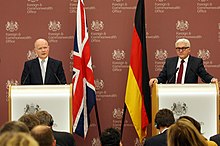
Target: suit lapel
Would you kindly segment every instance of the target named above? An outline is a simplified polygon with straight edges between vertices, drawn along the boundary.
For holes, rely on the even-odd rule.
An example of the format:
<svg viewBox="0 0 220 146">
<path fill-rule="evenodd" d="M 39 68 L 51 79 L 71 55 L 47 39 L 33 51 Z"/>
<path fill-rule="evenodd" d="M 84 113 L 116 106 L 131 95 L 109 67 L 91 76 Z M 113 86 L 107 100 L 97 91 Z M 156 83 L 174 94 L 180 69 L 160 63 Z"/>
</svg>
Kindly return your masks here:
<svg viewBox="0 0 220 146">
<path fill-rule="evenodd" d="M 175 83 L 176 79 L 176 71 L 178 59 L 178 57 L 176 57 L 172 59 L 174 60 L 172 61 L 171 62 L 171 69 L 170 67 L 171 72 L 170 70 L 172 77 L 170 78 L 174 78 L 169 82 Z"/>
<path fill-rule="evenodd" d="M 184 84 L 186 82 L 189 75 L 190 69 L 192 66 L 192 59 L 190 55 L 189 57 L 186 70 Z"/>
<path fill-rule="evenodd" d="M 172 63 L 173 68 L 172 66 L 172 72 L 175 72 L 177 67 L 178 59 L 178 57 L 175 57 L 173 62 L 172 60 L 173 65 Z"/>
<path fill-rule="evenodd" d="M 53 62 L 50 57 L 48 59 L 46 71 L 45 82 L 45 83 L 49 83 L 47 82 L 51 79 L 50 78 L 52 75 L 54 71 L 52 70 L 53 64 Z"/>
</svg>

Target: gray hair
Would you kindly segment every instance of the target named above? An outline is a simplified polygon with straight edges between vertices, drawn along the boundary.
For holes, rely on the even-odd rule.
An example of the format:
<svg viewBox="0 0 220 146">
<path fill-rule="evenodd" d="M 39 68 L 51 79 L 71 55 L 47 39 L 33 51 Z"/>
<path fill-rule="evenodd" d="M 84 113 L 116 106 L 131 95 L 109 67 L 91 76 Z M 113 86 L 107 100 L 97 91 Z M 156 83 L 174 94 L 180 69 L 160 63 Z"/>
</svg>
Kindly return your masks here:
<svg viewBox="0 0 220 146">
<path fill-rule="evenodd" d="M 175 43 L 175 47 L 177 47 L 179 43 L 184 43 L 185 45 L 185 47 L 190 47 L 191 45 L 190 46 L 190 41 L 188 39 L 182 38 L 180 39 L 178 39 Z"/>
</svg>

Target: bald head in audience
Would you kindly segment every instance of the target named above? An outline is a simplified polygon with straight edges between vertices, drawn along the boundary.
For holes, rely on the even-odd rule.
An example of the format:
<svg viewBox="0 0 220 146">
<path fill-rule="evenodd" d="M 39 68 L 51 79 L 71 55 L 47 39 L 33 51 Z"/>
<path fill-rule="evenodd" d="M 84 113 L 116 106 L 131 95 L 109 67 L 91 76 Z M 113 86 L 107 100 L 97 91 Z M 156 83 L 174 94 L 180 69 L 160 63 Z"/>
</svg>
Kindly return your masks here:
<svg viewBox="0 0 220 146">
<path fill-rule="evenodd" d="M 48 112 L 43 110 L 41 111 L 36 112 L 36 116 L 37 116 L 39 120 L 41 125 L 45 125 L 49 126 L 52 130 L 54 137 L 56 140 L 56 144 L 60 146 L 74 146 L 76 145 L 75 142 L 73 135 L 70 133 L 61 131 L 57 131 L 52 129 L 54 121 L 52 115 Z"/>
<path fill-rule="evenodd" d="M 37 142 L 38 140 L 39 145 L 42 146 L 56 146 L 56 140 L 54 138 L 53 133 L 50 127 L 49 127 L 45 125 L 37 125 L 39 126 L 35 126 L 31 131 L 31 134 L 34 138 Z"/>
</svg>

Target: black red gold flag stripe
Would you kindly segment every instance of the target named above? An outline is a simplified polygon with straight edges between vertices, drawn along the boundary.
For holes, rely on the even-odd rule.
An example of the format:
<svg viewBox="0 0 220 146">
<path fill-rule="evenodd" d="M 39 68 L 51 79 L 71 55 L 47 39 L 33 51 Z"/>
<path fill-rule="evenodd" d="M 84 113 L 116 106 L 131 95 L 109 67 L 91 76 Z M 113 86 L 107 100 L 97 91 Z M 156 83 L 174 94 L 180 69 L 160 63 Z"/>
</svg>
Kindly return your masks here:
<svg viewBox="0 0 220 146">
<path fill-rule="evenodd" d="M 142 141 L 142 140 L 146 135 L 146 128 L 149 123 L 151 123 L 151 97 L 149 84 L 149 76 L 147 58 L 146 41 L 145 18 L 145 7 L 144 0 L 139 0 L 137 6 L 135 16 L 135 26 L 133 31 L 132 42 L 131 50 L 130 63 L 127 82 L 125 99 L 125 103 L 130 114 L 133 124 L 138 135 L 140 140 Z"/>
</svg>

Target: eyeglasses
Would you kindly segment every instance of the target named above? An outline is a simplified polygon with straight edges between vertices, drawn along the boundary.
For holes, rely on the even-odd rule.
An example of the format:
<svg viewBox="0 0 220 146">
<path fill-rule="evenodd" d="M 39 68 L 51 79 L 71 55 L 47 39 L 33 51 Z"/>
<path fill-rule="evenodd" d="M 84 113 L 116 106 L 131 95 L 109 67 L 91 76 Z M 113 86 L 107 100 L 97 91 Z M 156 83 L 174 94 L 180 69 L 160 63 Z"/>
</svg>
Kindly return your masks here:
<svg viewBox="0 0 220 146">
<path fill-rule="evenodd" d="M 180 50 L 184 51 L 190 47 L 177 47 L 176 50 L 180 51 Z"/>
</svg>

